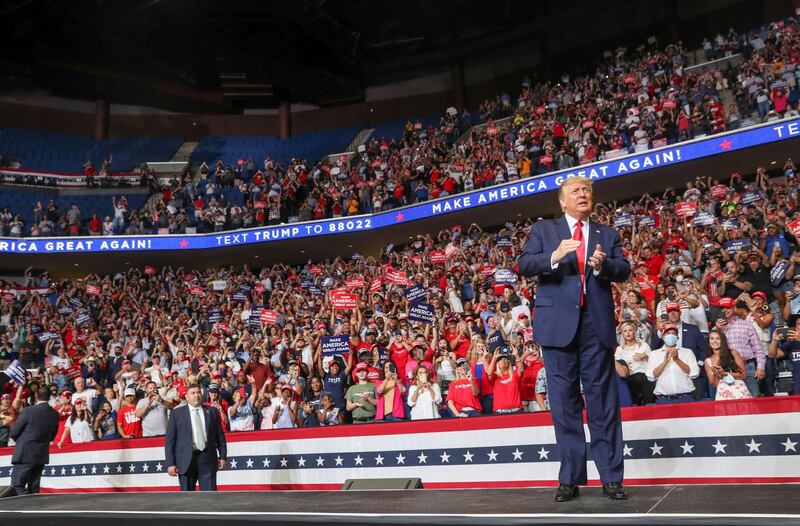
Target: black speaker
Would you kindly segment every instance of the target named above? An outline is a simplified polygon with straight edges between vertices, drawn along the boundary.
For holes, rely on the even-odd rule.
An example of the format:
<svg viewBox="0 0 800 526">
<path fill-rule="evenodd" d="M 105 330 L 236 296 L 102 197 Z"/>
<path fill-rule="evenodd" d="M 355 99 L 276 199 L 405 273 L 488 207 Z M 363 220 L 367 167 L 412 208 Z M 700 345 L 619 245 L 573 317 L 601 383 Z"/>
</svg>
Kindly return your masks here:
<svg viewBox="0 0 800 526">
<path fill-rule="evenodd" d="M 340 490 L 398 490 L 423 489 L 423 485 L 420 478 L 377 478 L 373 479 L 347 479 Z"/>
<path fill-rule="evenodd" d="M 0 486 L 0 498 L 16 496 L 16 492 L 12 486 Z"/>
</svg>

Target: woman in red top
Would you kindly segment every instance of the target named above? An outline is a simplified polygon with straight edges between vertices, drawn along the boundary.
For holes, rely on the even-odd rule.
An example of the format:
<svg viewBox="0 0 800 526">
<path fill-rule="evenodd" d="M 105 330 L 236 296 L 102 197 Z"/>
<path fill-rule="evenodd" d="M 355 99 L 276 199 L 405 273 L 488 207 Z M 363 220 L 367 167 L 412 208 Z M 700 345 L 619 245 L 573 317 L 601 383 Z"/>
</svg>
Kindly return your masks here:
<svg viewBox="0 0 800 526">
<path fill-rule="evenodd" d="M 512 369 L 509 350 L 505 347 L 497 347 L 489 363 L 487 354 L 484 360 L 484 370 L 493 388 L 493 413 L 510 413 L 522 411 L 522 406 L 520 394 L 520 378 L 524 372 L 524 360 L 517 360 L 517 370 Z"/>
<path fill-rule="evenodd" d="M 67 421 L 71 416 L 73 408 L 71 402 L 72 393 L 69 391 L 63 391 L 53 407 L 58 412 L 59 420 L 59 425 L 56 437 L 62 436 Z M 68 432 L 62 444 L 71 444 L 71 438 Z"/>
<path fill-rule="evenodd" d="M 533 407 L 537 405 L 536 400 L 535 385 L 538 372 L 543 366 L 539 346 L 534 341 L 529 341 L 525 343 L 525 352 L 523 355 L 524 370 L 520 382 L 520 396 L 523 403 L 529 410 L 534 411 Z"/>
<path fill-rule="evenodd" d="M 456 361 L 456 369 L 457 379 L 453 381 L 449 384 L 447 397 L 447 404 L 453 416 L 462 418 L 481 415 L 481 405 L 478 397 L 480 390 L 477 380 L 473 378 L 470 364 L 466 359 L 462 358 Z"/>
</svg>

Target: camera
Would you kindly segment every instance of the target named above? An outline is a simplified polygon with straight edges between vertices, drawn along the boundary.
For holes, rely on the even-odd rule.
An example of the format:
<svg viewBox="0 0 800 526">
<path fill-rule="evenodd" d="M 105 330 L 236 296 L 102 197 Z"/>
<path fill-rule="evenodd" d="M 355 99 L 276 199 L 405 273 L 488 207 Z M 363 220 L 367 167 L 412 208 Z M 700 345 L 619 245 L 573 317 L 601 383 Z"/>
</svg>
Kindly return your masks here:
<svg viewBox="0 0 800 526">
<path fill-rule="evenodd" d="M 786 340 L 788 335 L 788 327 L 786 326 L 782 326 L 777 328 L 776 332 L 777 332 L 778 339 L 782 340 Z"/>
</svg>

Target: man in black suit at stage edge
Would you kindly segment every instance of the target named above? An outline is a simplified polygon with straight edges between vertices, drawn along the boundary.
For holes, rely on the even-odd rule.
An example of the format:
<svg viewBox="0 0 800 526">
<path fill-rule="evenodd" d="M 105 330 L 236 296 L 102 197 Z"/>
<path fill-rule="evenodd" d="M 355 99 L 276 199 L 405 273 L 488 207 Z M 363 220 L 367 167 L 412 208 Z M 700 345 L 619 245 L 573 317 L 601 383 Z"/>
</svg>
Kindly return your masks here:
<svg viewBox="0 0 800 526">
<path fill-rule="evenodd" d="M 168 420 L 165 443 L 165 454 L 169 476 L 178 476 L 181 491 L 194 491 L 198 482 L 202 491 L 217 491 L 216 473 L 227 465 L 227 448 L 225 436 L 217 409 L 211 406 L 201 405 L 201 394 L 199 386 L 192 384 L 186 390 L 186 404 L 173 409 Z"/>
<path fill-rule="evenodd" d="M 50 394 L 48 388 L 40 388 L 36 393 L 36 404 L 23 410 L 10 431 L 10 437 L 16 442 L 12 458 L 13 469 L 11 478 L 11 482 L 17 495 L 23 495 L 39 493 L 42 470 L 49 461 L 49 444 L 55 439 L 58 429 L 58 413 L 48 405 Z"/>
</svg>

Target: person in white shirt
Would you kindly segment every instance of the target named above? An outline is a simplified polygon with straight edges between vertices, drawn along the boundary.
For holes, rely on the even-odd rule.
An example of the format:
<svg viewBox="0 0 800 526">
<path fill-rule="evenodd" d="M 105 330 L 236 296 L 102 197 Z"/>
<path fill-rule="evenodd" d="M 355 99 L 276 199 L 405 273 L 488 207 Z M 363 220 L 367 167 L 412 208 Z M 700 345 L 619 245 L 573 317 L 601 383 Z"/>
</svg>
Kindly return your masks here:
<svg viewBox="0 0 800 526">
<path fill-rule="evenodd" d="M 68 434 L 69 434 L 72 443 L 79 443 L 90 442 L 96 439 L 92 428 L 93 418 L 84 399 L 79 399 L 74 403 L 72 414 L 67 420 L 62 434 L 57 444 L 57 448 L 61 448 Z"/>
<path fill-rule="evenodd" d="M 167 416 L 167 409 L 158 391 L 158 387 L 154 381 L 149 381 L 146 386 L 146 392 L 145 397 L 138 401 L 136 408 L 136 416 L 142 420 L 142 437 L 162 436 L 166 434 Z"/>
<path fill-rule="evenodd" d="M 430 372 L 426 366 L 418 366 L 414 372 L 412 385 L 409 387 L 408 398 L 408 404 L 411 408 L 410 416 L 412 420 L 440 418 L 438 407 L 442 400 L 441 392 L 438 384 L 430 380 Z"/>
<path fill-rule="evenodd" d="M 94 401 L 98 394 L 96 390 L 92 388 L 87 390 L 86 385 L 86 381 L 83 377 L 79 377 L 74 380 L 75 391 L 72 395 L 71 402 L 74 406 L 80 398 L 85 401 L 88 408 L 94 407 Z"/>
<path fill-rule="evenodd" d="M 664 346 L 652 351 L 648 361 L 649 363 L 646 375 L 649 380 L 656 382 L 654 392 L 656 396 L 656 404 L 665 404 L 689 402 L 695 401 L 692 394 L 695 388 L 693 381 L 699 374 L 699 367 L 695 356 L 691 349 L 677 346 L 678 338 L 678 327 L 673 324 L 663 324 L 662 329 Z"/>
<path fill-rule="evenodd" d="M 625 321 L 619 327 L 621 342 L 615 352 L 615 361 L 623 360 L 631 373 L 624 379 L 631 394 L 632 400 L 635 405 L 646 405 L 654 402 L 654 383 L 647 376 L 647 371 L 649 367 L 651 350 L 648 344 L 638 339 L 636 324 L 631 321 Z"/>
</svg>

